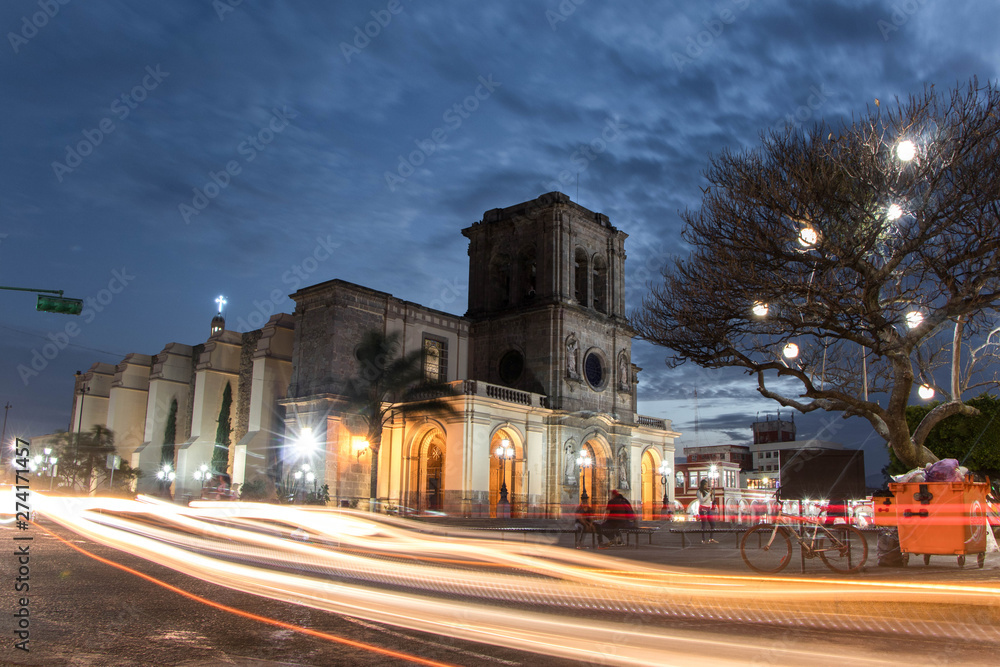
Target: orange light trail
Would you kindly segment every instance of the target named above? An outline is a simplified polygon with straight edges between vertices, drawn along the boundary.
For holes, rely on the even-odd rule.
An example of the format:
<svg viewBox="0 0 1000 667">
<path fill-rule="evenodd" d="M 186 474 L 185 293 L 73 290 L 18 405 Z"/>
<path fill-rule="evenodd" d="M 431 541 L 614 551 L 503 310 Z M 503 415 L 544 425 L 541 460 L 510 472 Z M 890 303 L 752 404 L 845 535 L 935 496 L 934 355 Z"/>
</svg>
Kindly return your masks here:
<svg viewBox="0 0 1000 667">
<path fill-rule="evenodd" d="M 432 660 L 364 643 L 316 630 L 299 626 L 249 612 L 213 601 L 167 583 L 137 570 L 94 554 L 68 541 L 33 521 L 32 524 L 44 531 L 66 546 L 101 563 L 116 568 L 189 599 L 222 611 L 266 624 L 293 631 L 301 634 L 404 660 L 433 667 L 458 667 L 452 664 Z"/>
<path fill-rule="evenodd" d="M 626 665 L 671 664 L 693 661 L 714 665 L 746 664 L 748 655 L 763 655 L 780 664 L 818 665 L 847 660 L 857 664 L 884 664 L 859 650 L 854 652 L 835 643 L 800 649 L 793 645 L 771 646 L 761 632 L 726 636 L 723 649 L 716 633 L 676 627 L 676 620 L 707 621 L 838 631 L 865 631 L 1000 645 L 1000 586 L 833 579 L 781 578 L 712 574 L 656 565 L 643 565 L 621 559 L 542 544 L 486 539 L 482 533 L 357 512 L 248 503 L 196 503 L 186 508 L 143 497 L 135 499 L 37 497 L 37 509 L 56 522 L 92 540 L 210 582 L 254 594 L 402 628 L 573 659 Z M 896 662 L 905 662 L 905 648 L 896 654 Z"/>
</svg>

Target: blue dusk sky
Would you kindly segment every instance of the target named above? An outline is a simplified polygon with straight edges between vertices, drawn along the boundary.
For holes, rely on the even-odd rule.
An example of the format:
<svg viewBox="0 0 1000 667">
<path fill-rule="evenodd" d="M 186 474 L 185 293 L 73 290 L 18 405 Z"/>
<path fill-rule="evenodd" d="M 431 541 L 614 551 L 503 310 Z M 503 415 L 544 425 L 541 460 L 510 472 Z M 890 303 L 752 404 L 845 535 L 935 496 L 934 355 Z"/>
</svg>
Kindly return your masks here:
<svg viewBox="0 0 1000 667">
<path fill-rule="evenodd" d="M 995 82 L 1000 61 L 1000 4 L 971 1 L 883 0 L 768 2 L 757 0 L 602 2 L 587 0 L 485 2 L 188 0 L 154 3 L 135 0 L 8 0 L 0 6 L 0 83 L 5 107 L 0 168 L 0 262 L 4 285 L 64 291 L 89 303 L 82 317 L 35 312 L 32 294 L 4 291 L 0 311 L 0 401 L 11 404 L 6 434 L 35 435 L 69 427 L 73 374 L 99 361 L 117 363 L 129 351 L 155 355 L 167 342 L 204 342 L 219 293 L 227 296 L 227 328 L 242 330 L 259 327 L 272 312 L 292 312 L 290 292 L 337 277 L 452 313 L 464 314 L 467 301 L 467 240 L 459 232 L 488 211 L 559 189 L 587 208 L 604 213 L 627 235 L 627 306 L 634 309 L 666 260 L 685 253 L 679 211 L 698 208 L 709 154 L 758 146 L 760 132 L 793 123 L 844 122 L 881 100 L 960 85 L 972 78 Z M 682 445 L 747 441 L 753 419 L 776 411 L 776 404 L 761 400 L 749 375 L 665 367 L 666 351 L 637 343 L 634 356 L 640 373 L 640 413 L 673 419 Z M 800 437 L 817 436 L 865 448 L 871 473 L 885 462 L 884 445 L 864 422 L 823 415 L 797 416 Z"/>
</svg>

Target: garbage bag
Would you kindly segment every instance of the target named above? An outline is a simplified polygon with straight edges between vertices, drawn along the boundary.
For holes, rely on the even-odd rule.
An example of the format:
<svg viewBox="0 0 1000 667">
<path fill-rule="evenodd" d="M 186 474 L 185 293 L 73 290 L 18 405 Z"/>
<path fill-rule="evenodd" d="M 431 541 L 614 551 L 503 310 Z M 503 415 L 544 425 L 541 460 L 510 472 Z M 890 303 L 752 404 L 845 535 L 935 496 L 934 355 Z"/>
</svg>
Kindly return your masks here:
<svg viewBox="0 0 1000 667">
<path fill-rule="evenodd" d="M 960 464 L 957 459 L 946 458 L 931 464 L 925 470 L 925 481 L 930 482 L 959 482 L 964 481 L 964 474 L 959 471 Z"/>
<path fill-rule="evenodd" d="M 897 528 L 884 528 L 879 531 L 876 544 L 877 558 L 878 565 L 888 567 L 903 566 L 903 558 L 899 540 Z"/>
<path fill-rule="evenodd" d="M 892 477 L 893 481 L 899 483 L 908 483 L 912 482 L 917 483 L 927 481 L 925 478 L 925 470 L 922 468 L 916 468 L 904 474 L 895 476 Z"/>
<path fill-rule="evenodd" d="M 1000 551 L 996 537 L 992 528 L 988 528 L 987 533 L 987 544 L 986 551 L 992 553 Z"/>
<path fill-rule="evenodd" d="M 698 516 L 700 513 L 700 504 L 698 500 L 694 500 L 687 506 L 686 513 L 691 516 Z"/>
</svg>

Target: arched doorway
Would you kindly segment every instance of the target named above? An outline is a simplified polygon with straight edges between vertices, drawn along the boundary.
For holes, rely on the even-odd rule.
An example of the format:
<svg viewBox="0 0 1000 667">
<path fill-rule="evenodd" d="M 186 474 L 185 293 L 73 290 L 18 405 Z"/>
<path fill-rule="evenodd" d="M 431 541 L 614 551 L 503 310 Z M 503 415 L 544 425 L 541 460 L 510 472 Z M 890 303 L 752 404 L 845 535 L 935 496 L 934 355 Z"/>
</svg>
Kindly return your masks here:
<svg viewBox="0 0 1000 667">
<path fill-rule="evenodd" d="M 589 467 L 578 466 L 580 476 L 579 485 L 581 496 L 585 488 L 591 505 L 599 515 L 605 508 L 610 495 L 611 481 L 609 477 L 609 469 L 610 447 L 598 438 L 591 438 L 582 445 L 580 453 L 586 453 L 592 462 Z"/>
<path fill-rule="evenodd" d="M 659 457 L 653 449 L 648 449 L 642 454 L 641 465 L 641 495 L 642 519 L 648 521 L 658 519 L 657 508 L 662 513 L 663 484 L 659 472 Z"/>
<path fill-rule="evenodd" d="M 443 506 L 443 494 L 444 488 L 443 467 L 444 459 L 443 452 L 437 444 L 432 442 L 427 450 L 427 468 L 425 489 L 426 509 L 433 510 L 441 510 Z"/>
<path fill-rule="evenodd" d="M 513 430 L 501 428 L 495 432 L 491 439 L 489 451 L 490 460 L 489 493 L 489 517 L 497 518 L 497 505 L 500 500 L 502 487 L 506 485 L 511 518 L 523 517 L 526 512 L 526 496 L 523 477 L 524 465 L 523 446 Z M 499 457 L 496 450 L 501 447 L 513 449 L 512 458 Z"/>
<path fill-rule="evenodd" d="M 444 435 L 439 429 L 435 428 L 427 431 L 414 440 L 408 459 L 409 467 L 409 481 L 406 505 L 412 509 L 423 510 L 440 510 L 444 508 L 445 500 L 445 488 L 444 475 L 446 451 Z"/>
</svg>

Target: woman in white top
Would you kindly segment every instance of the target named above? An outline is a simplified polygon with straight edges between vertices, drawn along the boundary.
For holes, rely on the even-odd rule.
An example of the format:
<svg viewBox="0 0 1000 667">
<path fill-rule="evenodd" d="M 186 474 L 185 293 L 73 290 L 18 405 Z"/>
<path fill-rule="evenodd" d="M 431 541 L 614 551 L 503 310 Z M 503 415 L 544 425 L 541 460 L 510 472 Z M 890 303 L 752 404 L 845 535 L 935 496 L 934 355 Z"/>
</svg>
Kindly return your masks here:
<svg viewBox="0 0 1000 667">
<path fill-rule="evenodd" d="M 708 479 L 702 479 L 699 486 L 696 496 L 699 506 L 699 516 L 701 521 L 702 531 L 702 543 L 719 543 L 712 537 L 715 525 L 713 514 L 714 492 L 710 487 Z"/>
</svg>

